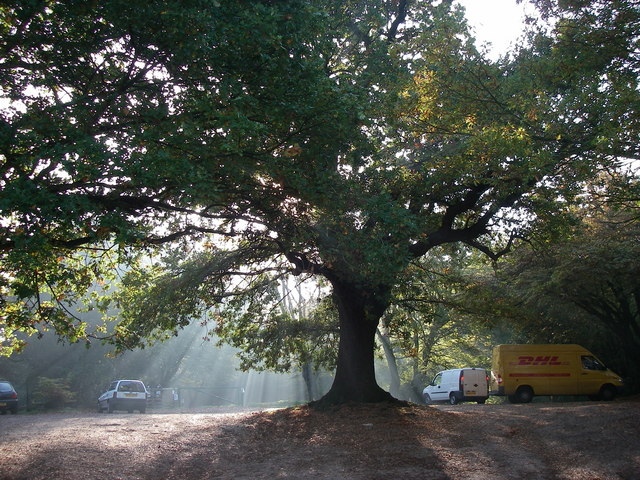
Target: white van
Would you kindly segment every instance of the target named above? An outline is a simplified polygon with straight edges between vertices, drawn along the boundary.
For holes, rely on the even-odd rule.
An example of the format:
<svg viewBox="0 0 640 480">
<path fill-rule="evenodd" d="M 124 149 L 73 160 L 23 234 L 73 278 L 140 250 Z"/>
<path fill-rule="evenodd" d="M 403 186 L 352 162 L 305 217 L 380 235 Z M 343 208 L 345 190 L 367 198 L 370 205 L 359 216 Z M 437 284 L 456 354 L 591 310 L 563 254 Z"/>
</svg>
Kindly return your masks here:
<svg viewBox="0 0 640 480">
<path fill-rule="evenodd" d="M 131 413 L 135 410 L 139 410 L 140 413 L 145 413 L 149 394 L 143 382 L 139 380 L 116 380 L 111 383 L 107 389 L 98 399 L 97 409 L 98 413 L 105 411 L 111 413 L 117 410 L 125 410 Z"/>
<path fill-rule="evenodd" d="M 426 404 L 434 402 L 447 401 L 451 404 L 454 405 L 460 402 L 473 401 L 483 405 L 489 396 L 489 391 L 488 386 L 489 378 L 485 369 L 479 368 L 463 368 L 461 369 L 453 369 L 442 371 L 436 374 L 432 382 L 423 391 L 423 397 Z"/>
</svg>

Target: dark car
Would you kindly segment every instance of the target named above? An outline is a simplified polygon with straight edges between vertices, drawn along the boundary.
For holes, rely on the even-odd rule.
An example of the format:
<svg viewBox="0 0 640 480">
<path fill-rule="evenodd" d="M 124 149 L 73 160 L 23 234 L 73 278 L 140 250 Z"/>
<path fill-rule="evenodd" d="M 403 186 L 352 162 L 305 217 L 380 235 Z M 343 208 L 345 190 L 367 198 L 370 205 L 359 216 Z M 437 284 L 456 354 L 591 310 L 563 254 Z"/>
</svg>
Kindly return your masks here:
<svg viewBox="0 0 640 480">
<path fill-rule="evenodd" d="M 18 412 L 18 396 L 16 391 L 13 387 L 9 381 L 0 380 L 0 412 L 5 415 L 7 411 L 10 411 L 14 414 Z"/>
</svg>

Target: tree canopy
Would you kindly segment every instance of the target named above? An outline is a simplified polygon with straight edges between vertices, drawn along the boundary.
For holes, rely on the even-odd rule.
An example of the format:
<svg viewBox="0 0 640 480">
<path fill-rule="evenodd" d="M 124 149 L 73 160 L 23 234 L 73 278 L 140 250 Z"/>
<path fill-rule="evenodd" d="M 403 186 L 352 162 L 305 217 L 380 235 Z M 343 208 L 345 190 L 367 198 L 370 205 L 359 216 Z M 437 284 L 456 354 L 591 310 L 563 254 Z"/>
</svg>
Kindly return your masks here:
<svg viewBox="0 0 640 480">
<path fill-rule="evenodd" d="M 13 332 L 52 328 L 75 341 L 97 334 L 69 315 L 66 305 L 81 301 L 97 307 L 104 303 L 100 290 L 117 290 L 120 324 L 102 333 L 122 349 L 136 347 L 147 337 L 179 328 L 238 297 L 272 295 L 265 283 L 283 275 L 324 277 L 331 286 L 340 326 L 336 378 L 323 403 L 388 400 L 376 383 L 373 370 L 373 345 L 378 322 L 410 263 L 442 245 L 461 242 L 496 258 L 540 225 L 554 222 L 600 169 L 616 169 L 621 158 L 638 159 L 638 9 L 635 1 L 535 2 L 550 22 L 530 34 L 529 42 L 508 57 L 492 62 L 476 50 L 460 9 L 451 1 L 372 0 L 368 1 L 155 0 L 139 5 L 119 0 L 96 2 L 36 0 L 3 2 L 0 11 L 0 91 L 5 103 L 0 122 L 2 313 L 4 348 L 15 348 Z"/>
</svg>

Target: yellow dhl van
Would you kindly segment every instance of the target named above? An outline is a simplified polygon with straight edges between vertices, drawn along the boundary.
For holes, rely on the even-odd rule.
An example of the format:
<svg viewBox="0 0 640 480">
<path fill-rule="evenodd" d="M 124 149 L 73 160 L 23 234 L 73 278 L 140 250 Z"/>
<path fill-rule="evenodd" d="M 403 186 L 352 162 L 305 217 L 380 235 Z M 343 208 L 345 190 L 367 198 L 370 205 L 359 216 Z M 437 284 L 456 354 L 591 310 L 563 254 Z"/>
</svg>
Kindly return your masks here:
<svg viewBox="0 0 640 480">
<path fill-rule="evenodd" d="M 529 403 L 535 395 L 588 395 L 591 399 L 612 400 L 623 385 L 622 379 L 609 369 L 590 352 L 580 345 L 562 345 L 546 344 L 528 345 L 521 344 L 517 345 L 497 345 L 493 350 L 490 394 L 495 395 L 506 395 L 511 403 Z"/>
</svg>

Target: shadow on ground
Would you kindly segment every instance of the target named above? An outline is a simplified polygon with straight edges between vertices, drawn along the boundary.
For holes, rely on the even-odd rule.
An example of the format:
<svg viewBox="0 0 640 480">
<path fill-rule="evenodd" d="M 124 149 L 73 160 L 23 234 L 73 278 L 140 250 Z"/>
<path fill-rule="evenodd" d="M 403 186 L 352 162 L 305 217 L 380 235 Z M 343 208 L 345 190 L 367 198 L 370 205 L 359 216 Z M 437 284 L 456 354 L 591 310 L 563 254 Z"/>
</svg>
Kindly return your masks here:
<svg viewBox="0 0 640 480">
<path fill-rule="evenodd" d="M 628 480 L 640 478 L 640 402 L 508 405 L 464 405 L 439 407 L 375 405 L 348 405 L 324 413 L 304 407 L 262 412 L 220 415 L 205 413 L 130 415 L 37 415 L 0 418 L 0 479 L 230 479 L 427 479 L 442 480 L 475 479 L 619 479 Z"/>
</svg>

